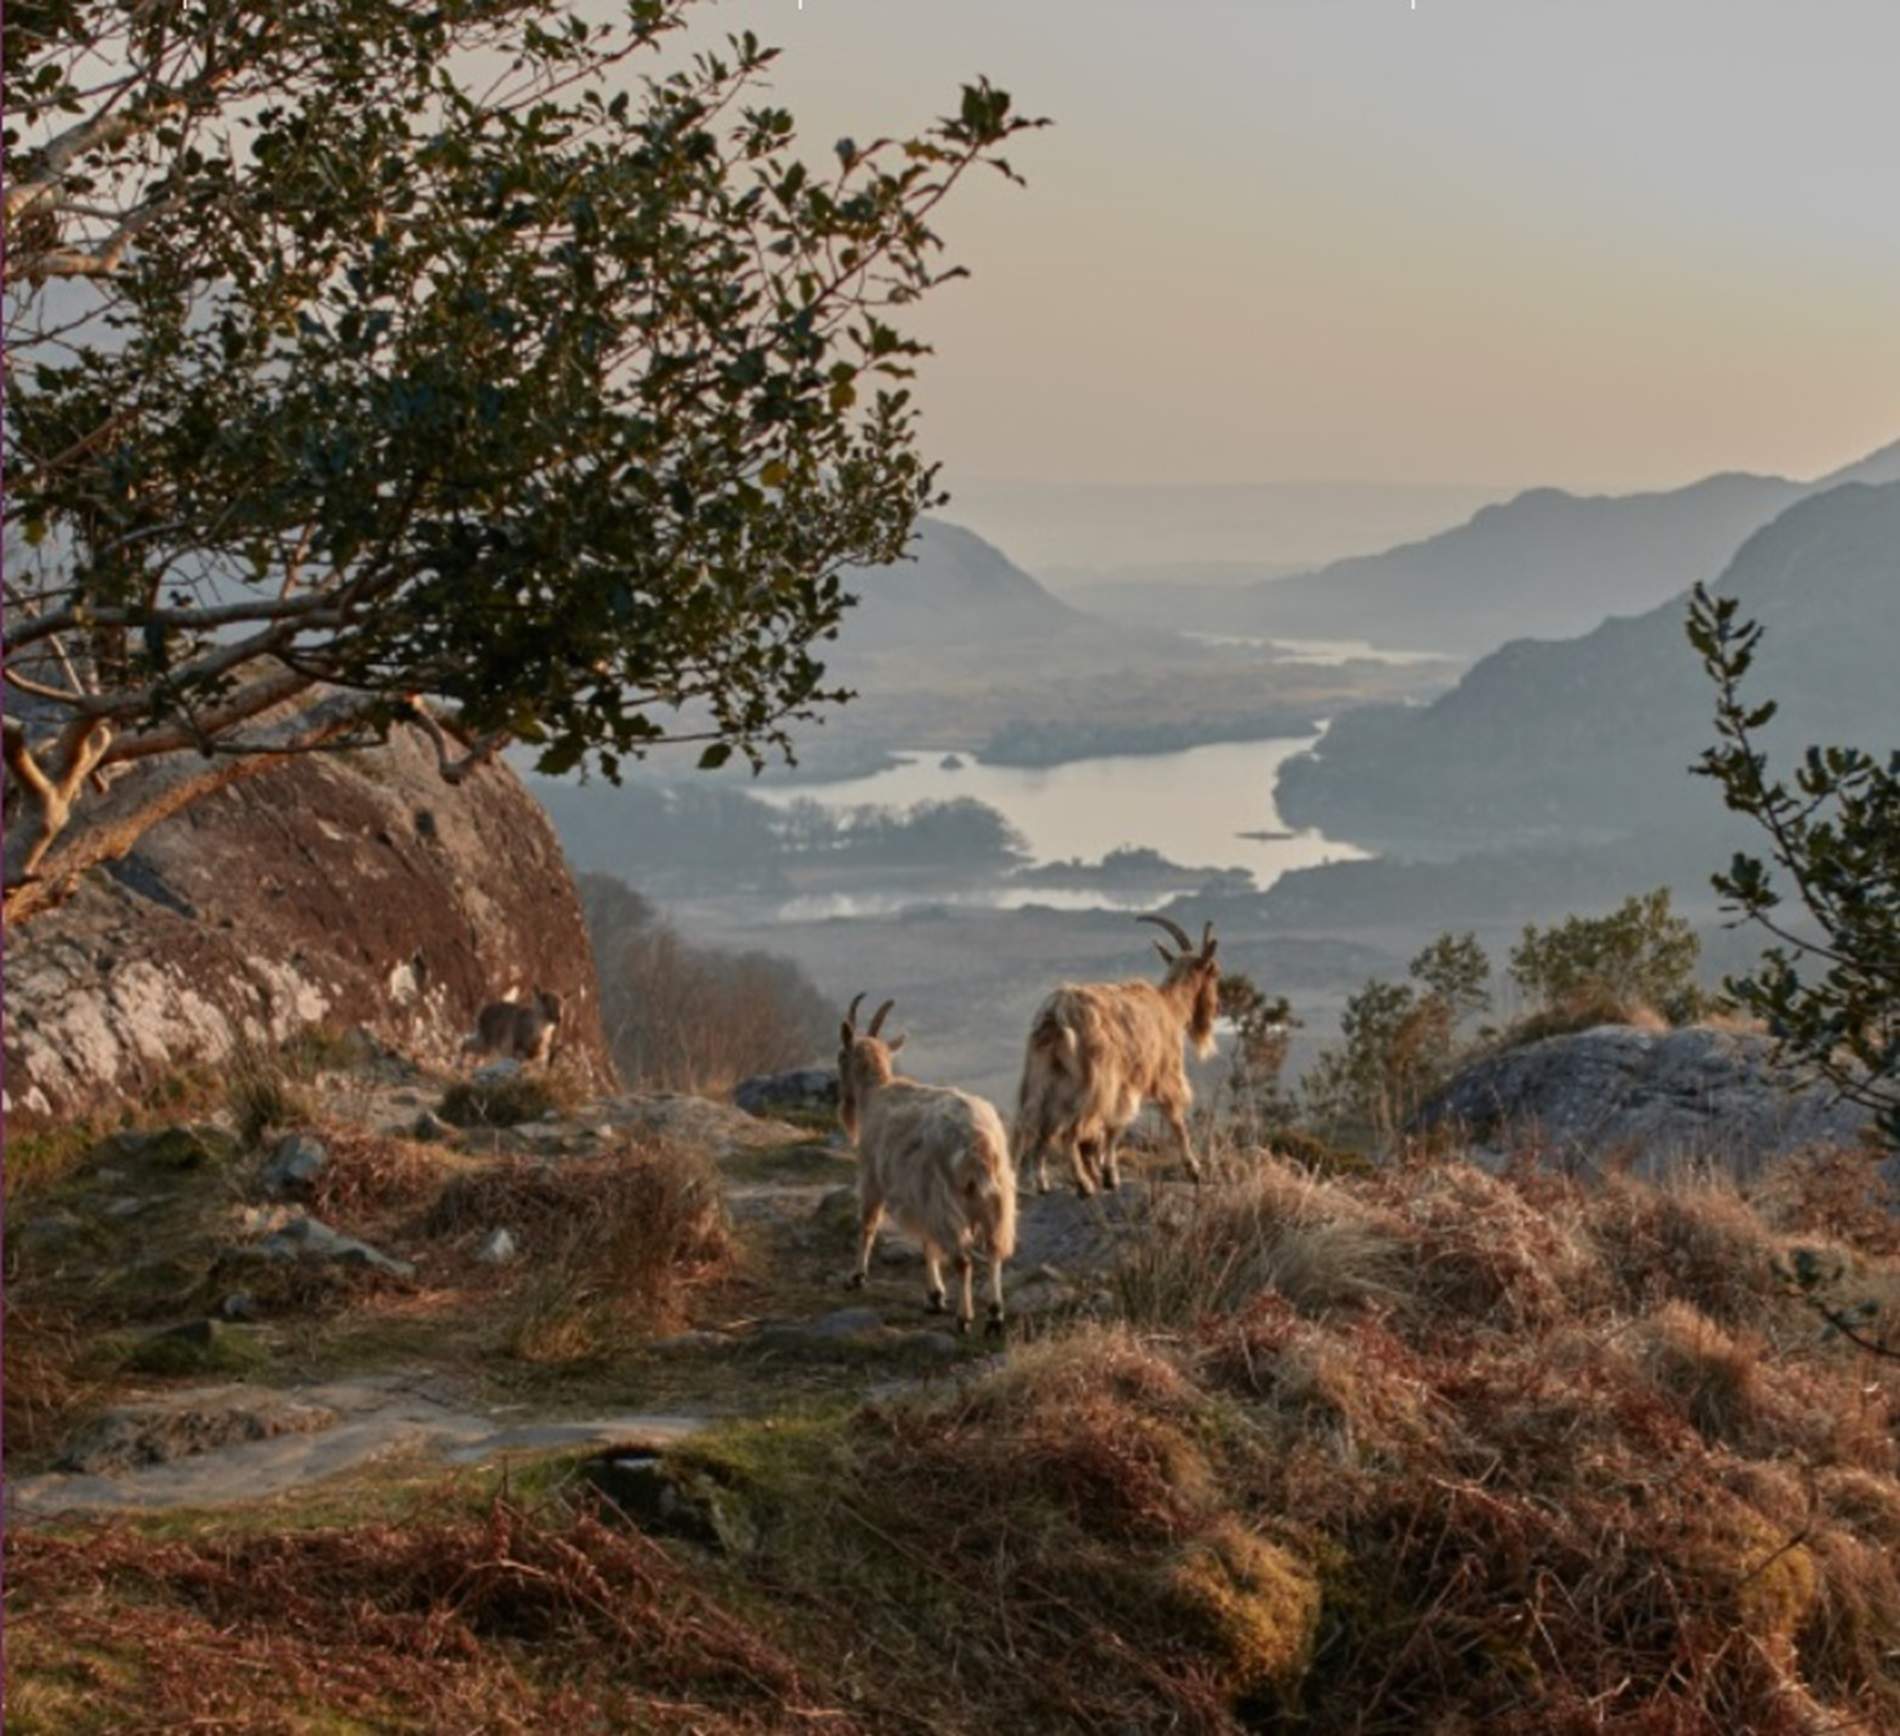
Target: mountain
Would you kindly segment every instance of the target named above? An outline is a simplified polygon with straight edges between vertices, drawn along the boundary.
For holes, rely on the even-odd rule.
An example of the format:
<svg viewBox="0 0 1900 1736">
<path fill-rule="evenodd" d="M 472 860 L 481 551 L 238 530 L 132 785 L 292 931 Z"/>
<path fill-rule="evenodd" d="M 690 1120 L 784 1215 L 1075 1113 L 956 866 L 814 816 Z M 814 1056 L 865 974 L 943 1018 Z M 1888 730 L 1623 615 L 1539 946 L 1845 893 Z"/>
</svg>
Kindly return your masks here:
<svg viewBox="0 0 1900 1736">
<path fill-rule="evenodd" d="M 1716 788 L 1686 771 L 1711 740 L 1712 691 L 1683 635 L 1684 599 L 1680 595 L 1640 616 L 1612 619 L 1578 639 L 1512 642 L 1474 665 L 1454 689 L 1425 708 L 1374 707 L 1341 715 L 1317 751 L 1284 767 L 1275 800 L 1286 822 L 1361 841 L 1462 848 L 1502 842 L 1624 837 L 1687 828 L 1719 833 L 1726 819 Z M 1877 487 L 1855 481 L 1797 502 L 1745 542 L 1717 583 L 1767 628 L 1750 691 L 1782 702 L 1766 740 L 1780 763 L 1809 742 L 1845 742 L 1884 752 L 1900 740 L 1900 481 Z"/>
<path fill-rule="evenodd" d="M 1367 638 L 1384 645 L 1476 655 L 1519 636 L 1558 638 L 1585 632 L 1607 617 L 1647 608 L 1720 570 L 1746 537 L 1799 499 L 1850 482 L 1882 484 L 1900 480 L 1900 442 L 1814 482 L 1736 473 L 1718 475 L 1679 490 L 1624 496 L 1578 496 L 1553 488 L 1538 488 L 1481 511 L 1457 528 L 1374 555 L 1335 562 L 1316 571 L 1255 586 L 1226 615 L 1234 629 L 1289 638 Z"/>
<path fill-rule="evenodd" d="M 940 519 L 921 519 L 907 559 L 886 567 L 852 569 L 843 576 L 844 588 L 860 600 L 841 623 L 839 645 L 845 655 L 891 651 L 935 651 L 947 645 L 971 645 L 1099 631 L 1101 626 L 1058 600 L 994 546 L 970 530 Z"/>
</svg>

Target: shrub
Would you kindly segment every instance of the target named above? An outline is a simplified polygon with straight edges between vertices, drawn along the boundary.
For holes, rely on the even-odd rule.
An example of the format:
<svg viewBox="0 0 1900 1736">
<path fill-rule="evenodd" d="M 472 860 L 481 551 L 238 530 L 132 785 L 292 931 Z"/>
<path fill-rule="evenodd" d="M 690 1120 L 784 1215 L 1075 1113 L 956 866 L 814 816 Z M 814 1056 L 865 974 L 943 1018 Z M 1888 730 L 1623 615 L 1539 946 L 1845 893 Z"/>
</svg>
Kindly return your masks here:
<svg viewBox="0 0 1900 1736">
<path fill-rule="evenodd" d="M 584 876 L 583 893 L 601 986 L 603 1027 L 622 1078 L 639 1087 L 716 1095 L 748 1075 L 794 1067 L 829 1052 L 838 1014 L 795 962 L 761 951 L 736 953 L 689 944 L 637 894 L 607 876 Z"/>
<path fill-rule="evenodd" d="M 1510 973 L 1519 990 L 1541 1009 L 1593 1003 L 1653 1006 L 1677 1023 L 1694 1016 L 1700 1004 L 1694 979 L 1700 947 L 1691 924 L 1672 912 L 1670 890 L 1662 886 L 1646 895 L 1629 897 L 1615 912 L 1599 917 L 1572 916 L 1545 932 L 1529 924 L 1510 958 Z"/>
<path fill-rule="evenodd" d="M 452 1124 L 463 1128 L 512 1126 L 545 1118 L 562 1108 L 562 1097 L 548 1077 L 519 1072 L 499 1079 L 460 1081 L 448 1089 L 439 1106 L 440 1115 Z"/>
</svg>

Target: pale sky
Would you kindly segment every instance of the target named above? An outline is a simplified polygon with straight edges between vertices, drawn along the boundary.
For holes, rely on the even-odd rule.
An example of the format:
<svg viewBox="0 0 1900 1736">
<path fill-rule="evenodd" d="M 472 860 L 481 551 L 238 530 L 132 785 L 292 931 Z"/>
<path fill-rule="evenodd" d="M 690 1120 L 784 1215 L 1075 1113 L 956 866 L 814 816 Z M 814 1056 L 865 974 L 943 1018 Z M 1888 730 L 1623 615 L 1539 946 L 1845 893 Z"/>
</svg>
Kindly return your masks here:
<svg viewBox="0 0 1900 1736">
<path fill-rule="evenodd" d="M 1416 0 L 1156 0 L 804 0 L 719 0 L 707 20 L 784 46 L 775 92 L 797 117 L 808 157 L 948 110 L 961 79 L 981 72 L 1057 123 L 1013 152 L 1027 190 L 990 178 L 941 212 L 952 256 L 977 274 L 940 292 L 919 326 L 941 351 L 922 381 L 928 447 L 950 481 L 1232 483 L 1314 480 L 1627 488 L 1672 486 L 1722 468 L 1815 475 L 1900 435 L 1900 0 Z"/>
</svg>

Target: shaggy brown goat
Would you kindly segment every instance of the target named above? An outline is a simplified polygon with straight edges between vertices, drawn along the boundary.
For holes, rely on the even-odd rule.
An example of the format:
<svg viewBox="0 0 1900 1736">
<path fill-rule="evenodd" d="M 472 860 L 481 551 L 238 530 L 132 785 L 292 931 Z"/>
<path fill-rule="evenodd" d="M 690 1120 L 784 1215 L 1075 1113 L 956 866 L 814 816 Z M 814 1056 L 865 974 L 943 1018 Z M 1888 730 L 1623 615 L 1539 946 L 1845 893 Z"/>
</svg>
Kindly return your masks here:
<svg viewBox="0 0 1900 1736">
<path fill-rule="evenodd" d="M 1000 1336 L 1004 1320 L 1002 1269 L 1015 1247 L 1016 1189 L 1003 1122 L 991 1103 L 962 1091 L 922 1084 L 894 1074 L 892 1058 L 906 1040 L 902 1034 L 887 1043 L 878 1034 L 894 1002 L 881 1004 L 863 1036 L 854 1027 L 862 992 L 853 1001 L 841 1029 L 839 1119 L 859 1150 L 860 1230 L 859 1260 L 848 1287 L 863 1287 L 877 1230 L 885 1212 L 921 1241 L 927 1266 L 929 1310 L 940 1313 L 946 1307 L 941 1261 L 949 1252 L 961 1282 L 958 1331 L 967 1333 L 973 1320 L 973 1260 L 977 1251 L 986 1254 L 991 1271 L 987 1331 Z"/>
<path fill-rule="evenodd" d="M 1052 1142 L 1068 1156 L 1079 1194 L 1091 1195 L 1098 1180 L 1111 1190 L 1119 1186 L 1116 1146 L 1145 1103 L 1152 1100 L 1165 1118 L 1188 1171 L 1198 1182 L 1202 1169 L 1191 1148 L 1185 1117 L 1193 1096 L 1183 1061 L 1184 1036 L 1203 1058 L 1212 1051 L 1220 977 L 1211 922 L 1207 924 L 1198 950 L 1181 927 L 1163 916 L 1138 917 L 1167 931 L 1180 949 L 1176 954 L 1155 943 L 1168 969 L 1160 984 L 1137 980 L 1113 984 L 1063 985 L 1038 1008 L 1028 1040 L 1014 1132 L 1014 1154 L 1020 1168 L 1034 1160 L 1038 1192 L 1048 1192 L 1047 1151 Z"/>
<path fill-rule="evenodd" d="M 474 1032 L 463 1044 L 464 1053 L 476 1055 L 496 1054 L 526 1062 L 549 1061 L 561 1019 L 562 1004 L 558 994 L 537 989 L 531 1002 L 523 1005 L 507 1000 L 490 1003 L 480 1010 Z"/>
</svg>

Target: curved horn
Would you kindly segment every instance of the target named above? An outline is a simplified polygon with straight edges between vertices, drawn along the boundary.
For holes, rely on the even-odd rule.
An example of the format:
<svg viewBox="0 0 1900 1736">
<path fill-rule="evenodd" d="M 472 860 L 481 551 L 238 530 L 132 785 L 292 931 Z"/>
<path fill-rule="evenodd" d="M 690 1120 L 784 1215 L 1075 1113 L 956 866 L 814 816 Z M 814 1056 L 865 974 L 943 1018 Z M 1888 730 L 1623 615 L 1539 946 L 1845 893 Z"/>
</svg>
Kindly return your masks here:
<svg viewBox="0 0 1900 1736">
<path fill-rule="evenodd" d="M 1201 954 L 1205 956 L 1210 950 L 1213 942 L 1214 932 L 1214 926 L 1211 920 L 1205 923 L 1200 949 Z"/>
<path fill-rule="evenodd" d="M 1143 914 L 1136 917 L 1137 921 L 1154 925 L 1163 929 L 1171 935 L 1182 953 L 1190 953 L 1195 950 L 1193 943 L 1188 935 L 1178 924 L 1163 916 L 1148 914 Z"/>
<path fill-rule="evenodd" d="M 854 997 L 846 1016 L 846 1023 L 855 1029 L 858 1010 L 865 996 L 865 991 L 861 991 Z"/>
<path fill-rule="evenodd" d="M 884 1020 L 894 1006 L 894 999 L 888 999 L 878 1007 L 872 1018 L 867 1034 L 872 1037 L 878 1036 Z"/>
</svg>

